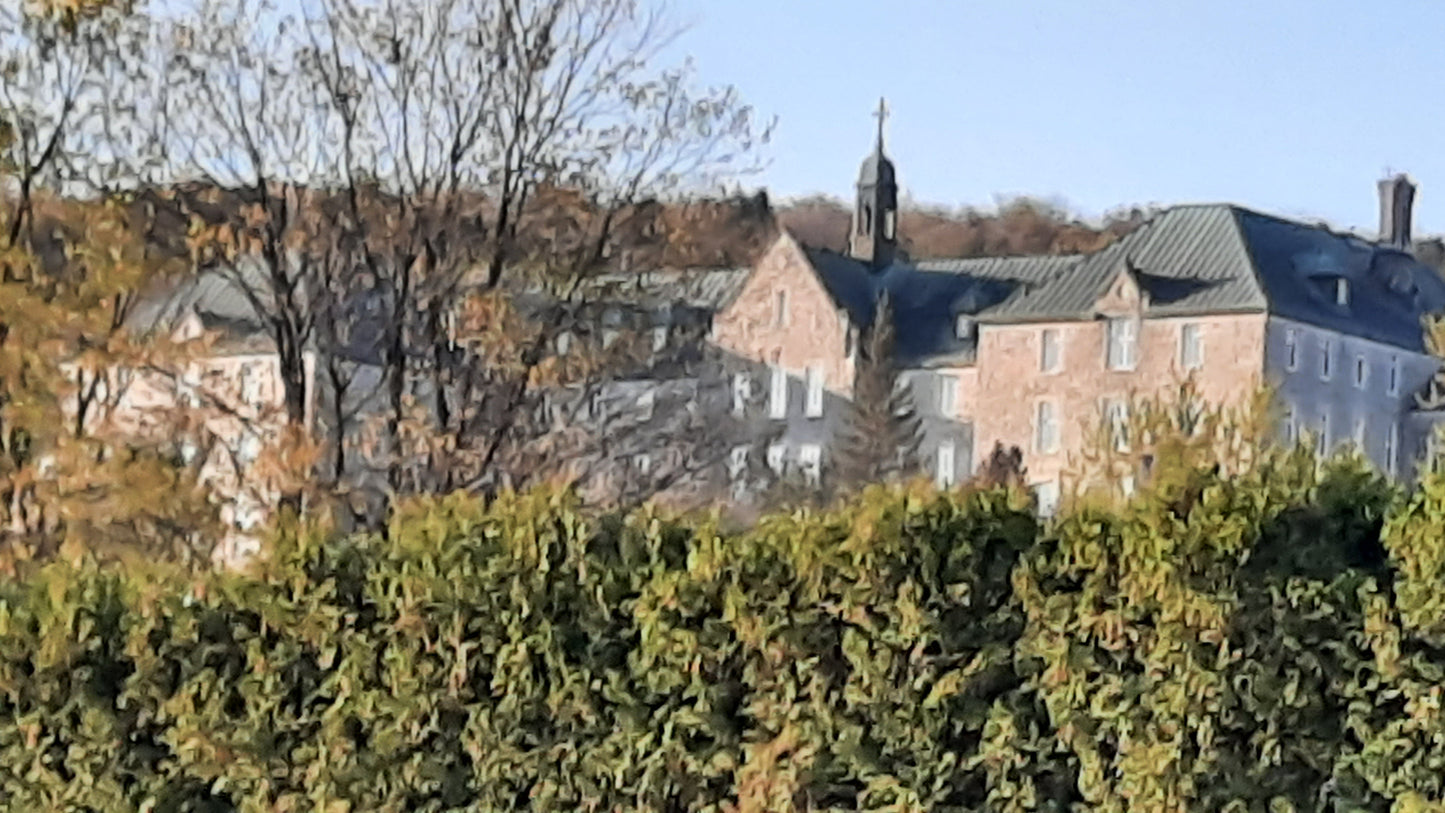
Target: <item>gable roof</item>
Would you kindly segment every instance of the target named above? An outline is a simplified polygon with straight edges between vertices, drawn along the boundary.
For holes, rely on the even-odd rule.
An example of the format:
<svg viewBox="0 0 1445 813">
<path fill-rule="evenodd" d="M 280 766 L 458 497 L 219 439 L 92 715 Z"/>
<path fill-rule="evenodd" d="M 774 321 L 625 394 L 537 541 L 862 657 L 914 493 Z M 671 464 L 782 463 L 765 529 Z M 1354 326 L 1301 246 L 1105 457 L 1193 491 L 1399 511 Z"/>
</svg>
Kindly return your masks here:
<svg viewBox="0 0 1445 813">
<path fill-rule="evenodd" d="M 875 298 L 886 289 L 895 303 L 900 362 L 915 364 L 972 357 L 973 347 L 954 336 L 954 320 L 964 313 L 984 323 L 1096 319 L 1096 304 L 1118 274 L 1127 269 L 1147 295 L 1146 315 L 1169 316 L 1262 312 L 1423 353 L 1422 316 L 1445 311 L 1445 278 L 1407 253 L 1347 235 L 1225 204 L 1172 207 L 1105 249 L 1090 255 L 927 260 L 911 264 L 900 262 L 876 272 L 863 263 L 830 251 L 808 250 L 807 255 L 833 299 L 861 326 L 871 323 Z M 1336 304 L 1336 279 L 1348 281 L 1348 304 Z"/>
</svg>

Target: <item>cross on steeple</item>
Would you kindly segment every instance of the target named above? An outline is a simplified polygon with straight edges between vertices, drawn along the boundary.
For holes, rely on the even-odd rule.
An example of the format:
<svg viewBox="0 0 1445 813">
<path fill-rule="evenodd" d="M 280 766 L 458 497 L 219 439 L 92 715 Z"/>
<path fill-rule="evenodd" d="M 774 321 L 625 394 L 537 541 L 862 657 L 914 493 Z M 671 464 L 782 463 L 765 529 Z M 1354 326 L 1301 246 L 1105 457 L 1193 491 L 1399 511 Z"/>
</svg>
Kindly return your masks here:
<svg viewBox="0 0 1445 813">
<path fill-rule="evenodd" d="M 877 111 L 872 115 L 878 119 L 877 148 L 878 152 L 882 154 L 884 141 L 884 126 L 889 113 L 885 97 L 880 97 L 879 105 Z"/>
</svg>

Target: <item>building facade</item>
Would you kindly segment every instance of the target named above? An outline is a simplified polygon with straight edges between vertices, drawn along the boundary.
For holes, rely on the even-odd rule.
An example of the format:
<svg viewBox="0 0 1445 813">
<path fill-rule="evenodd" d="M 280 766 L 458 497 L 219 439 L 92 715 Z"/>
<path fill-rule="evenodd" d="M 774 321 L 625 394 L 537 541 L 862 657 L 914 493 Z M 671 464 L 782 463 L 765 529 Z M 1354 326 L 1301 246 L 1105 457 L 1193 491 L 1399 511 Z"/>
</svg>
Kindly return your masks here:
<svg viewBox="0 0 1445 813">
<path fill-rule="evenodd" d="M 737 294 L 715 317 L 711 339 L 725 350 L 764 366 L 788 381 L 819 384 L 842 403 L 850 397 L 859 341 L 884 294 L 893 302 L 898 364 L 927 426 L 922 454 L 941 486 L 967 478 L 998 444 L 1023 450 L 1030 480 L 1045 506 L 1057 502 L 1074 460 L 1104 424 L 1127 421 L 1130 402 L 1168 396 L 1188 380 L 1199 398 L 1215 407 L 1245 406 L 1264 385 L 1274 391 L 1283 439 L 1312 438 L 1323 453 L 1353 443 L 1382 471 L 1402 479 L 1413 476 L 1434 420 L 1420 416 L 1415 399 L 1441 367 L 1423 342 L 1422 320 L 1445 311 L 1445 280 L 1409 253 L 1413 185 L 1401 176 L 1381 182 L 1381 238 L 1372 241 L 1226 204 L 1180 206 L 1164 211 L 1114 244 L 1090 255 L 949 259 L 912 262 L 898 243 L 897 172 L 883 150 L 882 133 L 860 171 L 848 254 L 808 249 L 784 233 L 756 265 Z M 792 408 L 779 414 L 781 454 L 829 463 L 837 421 L 819 417 L 817 426 L 797 426 Z"/>
</svg>

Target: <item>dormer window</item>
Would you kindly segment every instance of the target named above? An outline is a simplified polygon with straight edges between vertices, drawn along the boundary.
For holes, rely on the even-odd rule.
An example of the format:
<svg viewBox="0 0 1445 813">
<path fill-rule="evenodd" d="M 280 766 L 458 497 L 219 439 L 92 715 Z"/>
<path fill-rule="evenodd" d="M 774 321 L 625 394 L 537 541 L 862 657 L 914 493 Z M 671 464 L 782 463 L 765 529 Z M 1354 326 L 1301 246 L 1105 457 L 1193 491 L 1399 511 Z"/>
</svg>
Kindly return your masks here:
<svg viewBox="0 0 1445 813">
<path fill-rule="evenodd" d="M 969 340 L 973 338 L 975 334 L 975 323 L 970 314 L 958 314 L 955 319 L 955 337 L 960 340 Z"/>
<path fill-rule="evenodd" d="M 1348 306 L 1350 293 L 1348 279 L 1341 277 L 1335 280 L 1334 285 L 1335 301 L 1338 306 Z"/>
</svg>

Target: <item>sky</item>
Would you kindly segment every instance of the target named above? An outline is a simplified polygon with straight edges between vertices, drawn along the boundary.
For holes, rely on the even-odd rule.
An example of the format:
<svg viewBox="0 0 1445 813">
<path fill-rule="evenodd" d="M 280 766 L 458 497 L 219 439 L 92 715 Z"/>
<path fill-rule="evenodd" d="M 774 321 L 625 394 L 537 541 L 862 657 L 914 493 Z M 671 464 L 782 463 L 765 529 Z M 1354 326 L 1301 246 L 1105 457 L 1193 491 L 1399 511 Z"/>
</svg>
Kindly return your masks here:
<svg viewBox="0 0 1445 813">
<path fill-rule="evenodd" d="M 1056 201 L 1089 220 L 1130 205 L 1225 202 L 1373 233 L 1378 223 L 1377 181 L 1388 172 L 1408 172 L 1419 185 L 1415 232 L 1445 234 L 1445 3 L 1429 0 L 887 0 L 669 0 L 669 15 L 689 28 L 673 45 L 668 59 L 692 56 L 704 83 L 735 85 L 745 100 L 779 123 L 763 174 L 743 181 L 747 188 L 766 187 L 773 200 L 818 193 L 850 198 L 859 163 L 872 146 L 878 98 L 888 98 L 887 146 L 905 194 L 920 204 L 990 208 L 1001 198 L 1028 195 Z"/>
</svg>

